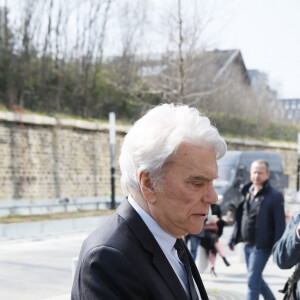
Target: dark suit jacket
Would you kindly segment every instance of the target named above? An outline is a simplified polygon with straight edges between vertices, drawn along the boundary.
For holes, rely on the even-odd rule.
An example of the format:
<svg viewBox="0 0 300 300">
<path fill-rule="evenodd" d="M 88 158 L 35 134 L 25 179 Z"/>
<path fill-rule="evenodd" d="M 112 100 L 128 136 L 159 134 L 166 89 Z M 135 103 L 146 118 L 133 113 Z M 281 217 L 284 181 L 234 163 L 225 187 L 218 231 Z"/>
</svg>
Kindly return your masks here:
<svg viewBox="0 0 300 300">
<path fill-rule="evenodd" d="M 127 300 L 144 300 L 148 299 L 163 300 L 189 300 L 179 280 L 161 249 L 153 236 L 141 218 L 132 207 L 126 198 L 107 222 L 91 234 L 83 243 L 74 279 L 71 300 L 91 300 L 95 299 L 112 300 L 118 299 Z M 195 264 L 190 254 L 189 255 L 190 261 L 194 278 L 197 284 L 203 300 L 208 299 L 205 289 Z"/>
</svg>

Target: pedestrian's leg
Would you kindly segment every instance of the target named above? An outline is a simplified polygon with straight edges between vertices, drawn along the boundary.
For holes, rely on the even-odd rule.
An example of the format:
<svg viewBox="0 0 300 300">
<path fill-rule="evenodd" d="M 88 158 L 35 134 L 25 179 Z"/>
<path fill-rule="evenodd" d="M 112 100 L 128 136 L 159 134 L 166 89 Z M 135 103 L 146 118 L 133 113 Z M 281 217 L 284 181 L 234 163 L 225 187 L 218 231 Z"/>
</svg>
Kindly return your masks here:
<svg viewBox="0 0 300 300">
<path fill-rule="evenodd" d="M 275 300 L 275 297 L 268 285 L 264 280 L 265 279 L 261 278 L 260 293 L 264 298 L 266 300 Z M 263 270 L 271 254 L 271 252 L 267 250 L 260 249 L 259 251 L 261 252 L 261 257 L 262 265 L 264 262 L 264 265 Z"/>
<path fill-rule="evenodd" d="M 248 270 L 249 261 L 249 257 L 252 249 L 251 246 L 245 245 L 244 248 L 245 258 L 247 269 Z"/>
<path fill-rule="evenodd" d="M 245 248 L 246 258 L 248 257 L 248 261 L 247 263 L 247 259 L 246 260 L 248 272 L 247 275 L 248 291 L 247 296 L 247 300 L 259 300 L 259 288 L 261 280 L 261 276 L 258 276 L 258 268 L 257 264 L 255 260 L 254 250 L 254 246 L 246 245 L 245 244 Z"/>
<path fill-rule="evenodd" d="M 260 293 L 264 298 L 266 300 L 275 300 L 275 297 L 271 290 L 267 284 L 264 280 L 263 277 L 261 281 Z"/>
<path fill-rule="evenodd" d="M 192 236 L 190 236 L 191 248 L 191 254 L 195 262 L 196 259 L 198 247 L 200 243 L 200 238 L 195 236 L 190 235 Z"/>
<path fill-rule="evenodd" d="M 261 291 L 262 281 L 262 273 L 271 252 L 260 249 L 256 249 L 252 246 L 246 245 L 245 248 L 249 254 L 248 259 L 248 291 L 247 300 L 259 300 L 259 295 Z M 275 298 L 271 291 L 267 285 L 263 284 L 263 290 L 264 294 L 263 295 L 265 299 L 270 300 L 275 300 Z"/>
<path fill-rule="evenodd" d="M 214 246 L 217 251 L 220 255 L 221 257 L 225 257 L 225 253 L 221 244 L 220 241 L 216 241 L 218 242 L 215 242 Z"/>
<path fill-rule="evenodd" d="M 216 255 L 211 251 L 209 251 L 209 263 L 211 268 L 214 268 L 215 267 Z"/>
<path fill-rule="evenodd" d="M 215 272 L 215 271 L 214 267 L 215 269 L 216 254 L 211 251 L 209 251 L 209 261 L 211 269 L 211 275 L 215 276 L 216 278 L 217 274 Z"/>
<path fill-rule="evenodd" d="M 214 245 L 214 246 L 216 250 L 222 258 L 226 266 L 230 266 L 230 264 L 227 260 L 225 254 L 225 253 L 221 244 L 220 241 L 216 241 Z"/>
</svg>

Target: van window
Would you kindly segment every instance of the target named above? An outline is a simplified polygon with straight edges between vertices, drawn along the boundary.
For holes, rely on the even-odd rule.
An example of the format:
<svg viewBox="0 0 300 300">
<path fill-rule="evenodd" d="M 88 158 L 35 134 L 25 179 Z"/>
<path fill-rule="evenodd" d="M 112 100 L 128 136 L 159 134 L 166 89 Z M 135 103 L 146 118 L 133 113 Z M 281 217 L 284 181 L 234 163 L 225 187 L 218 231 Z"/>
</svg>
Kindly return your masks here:
<svg viewBox="0 0 300 300">
<path fill-rule="evenodd" d="M 236 173 L 236 171 L 240 156 L 240 153 L 238 152 L 233 151 L 229 151 L 220 160 L 217 160 L 218 168 L 218 178 L 217 178 L 213 181 L 213 185 L 216 187 L 223 187 L 228 185 L 231 184 L 235 177 Z"/>
<path fill-rule="evenodd" d="M 228 165 L 237 166 L 239 162 L 241 154 L 240 152 L 233 151 L 229 151 L 219 160 L 217 160 L 217 162 L 218 166 L 223 165 Z"/>
<path fill-rule="evenodd" d="M 230 165 L 218 164 L 218 177 L 213 181 L 213 185 L 216 186 L 221 187 L 229 185 L 233 180 L 235 176 L 236 172 L 236 170 L 235 166 Z"/>
</svg>

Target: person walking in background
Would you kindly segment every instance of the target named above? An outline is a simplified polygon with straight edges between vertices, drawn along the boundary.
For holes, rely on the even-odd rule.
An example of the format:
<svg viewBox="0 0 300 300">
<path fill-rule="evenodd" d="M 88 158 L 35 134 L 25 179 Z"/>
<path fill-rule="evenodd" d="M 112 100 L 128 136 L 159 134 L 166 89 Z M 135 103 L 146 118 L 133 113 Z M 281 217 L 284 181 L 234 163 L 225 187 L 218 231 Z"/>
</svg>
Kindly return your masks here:
<svg viewBox="0 0 300 300">
<path fill-rule="evenodd" d="M 226 152 L 226 143 L 206 116 L 200 114 L 198 110 L 184 105 L 164 104 L 153 108 L 133 125 L 125 137 L 119 160 L 121 173 L 121 183 L 123 191 L 128 195 L 122 202 L 114 214 L 84 241 L 79 257 L 72 290 L 72 300 L 89 300 L 93 299 L 122 300 L 188 300 L 209 299 L 194 261 L 181 237 L 191 233 L 197 233 L 201 231 L 209 210 L 209 206 L 217 201 L 217 195 L 213 187 L 213 181 L 218 175 L 217 159 L 221 158 Z"/>
<path fill-rule="evenodd" d="M 257 160 L 251 163 L 250 172 L 250 176 L 251 182 L 245 185 L 242 191 L 244 197 L 243 201 L 237 209 L 236 218 L 232 235 L 229 242 L 229 249 L 234 250 L 234 245 L 243 240 L 245 244 L 245 257 L 248 273 L 247 277 L 248 287 L 247 300 L 259 300 L 259 293 L 266 299 L 271 300 L 275 300 L 273 293 L 262 277 L 262 273 L 271 254 L 273 246 L 282 235 L 284 231 L 285 227 L 284 199 L 282 194 L 270 185 L 269 180 L 270 175 L 268 163 L 264 160 Z"/>
<path fill-rule="evenodd" d="M 190 252 L 194 261 L 196 261 L 197 254 L 198 248 L 200 244 L 201 238 L 202 237 L 204 236 L 204 230 L 202 229 L 200 233 L 194 234 L 189 234 L 185 239 L 186 245 L 190 240 Z"/>
<path fill-rule="evenodd" d="M 226 223 L 230 221 L 230 218 L 227 216 L 221 216 L 221 210 L 219 204 L 212 204 L 211 207 L 212 214 L 211 218 L 206 221 L 203 231 L 204 233 L 203 237 L 201 237 L 201 243 L 200 241 L 201 246 L 205 248 L 208 254 L 210 267 L 211 269 L 210 271 L 213 276 L 217 276 L 215 269 L 216 254 L 219 253 L 223 260 L 226 266 L 231 266 L 227 259 L 223 248 L 219 240 L 223 233 L 223 229 Z"/>
<path fill-rule="evenodd" d="M 194 234 L 190 234 L 184 238 L 187 245 L 188 241 L 190 241 L 190 251 L 194 261 L 196 261 L 198 248 L 201 242 L 201 238 L 204 237 L 205 233 L 204 230 L 205 222 L 208 220 L 210 220 L 212 213 L 211 214 L 211 209 L 210 207 L 206 221 L 205 220 L 204 225 L 200 233 Z"/>
<path fill-rule="evenodd" d="M 294 298 L 286 298 L 289 299 L 295 299 L 300 300 L 300 279 L 299 281 L 300 273 L 300 210 L 293 215 L 286 228 L 282 236 L 273 247 L 273 254 L 274 260 L 280 268 L 285 269 L 289 269 L 296 266 L 294 275 L 289 278 L 288 284 L 295 285 L 290 287 L 293 294 Z"/>
</svg>

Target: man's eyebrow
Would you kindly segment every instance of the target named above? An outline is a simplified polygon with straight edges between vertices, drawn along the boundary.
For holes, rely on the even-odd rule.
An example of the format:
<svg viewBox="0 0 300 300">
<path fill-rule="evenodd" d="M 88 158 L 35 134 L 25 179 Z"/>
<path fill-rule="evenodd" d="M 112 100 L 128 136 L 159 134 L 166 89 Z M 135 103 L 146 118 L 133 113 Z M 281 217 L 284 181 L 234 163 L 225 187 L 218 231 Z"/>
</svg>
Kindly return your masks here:
<svg viewBox="0 0 300 300">
<path fill-rule="evenodd" d="M 194 181 L 205 181 L 203 182 L 211 181 L 217 178 L 218 177 L 211 177 L 209 178 L 205 176 L 199 175 L 201 176 L 193 176 L 189 177 L 189 180 Z"/>
</svg>

